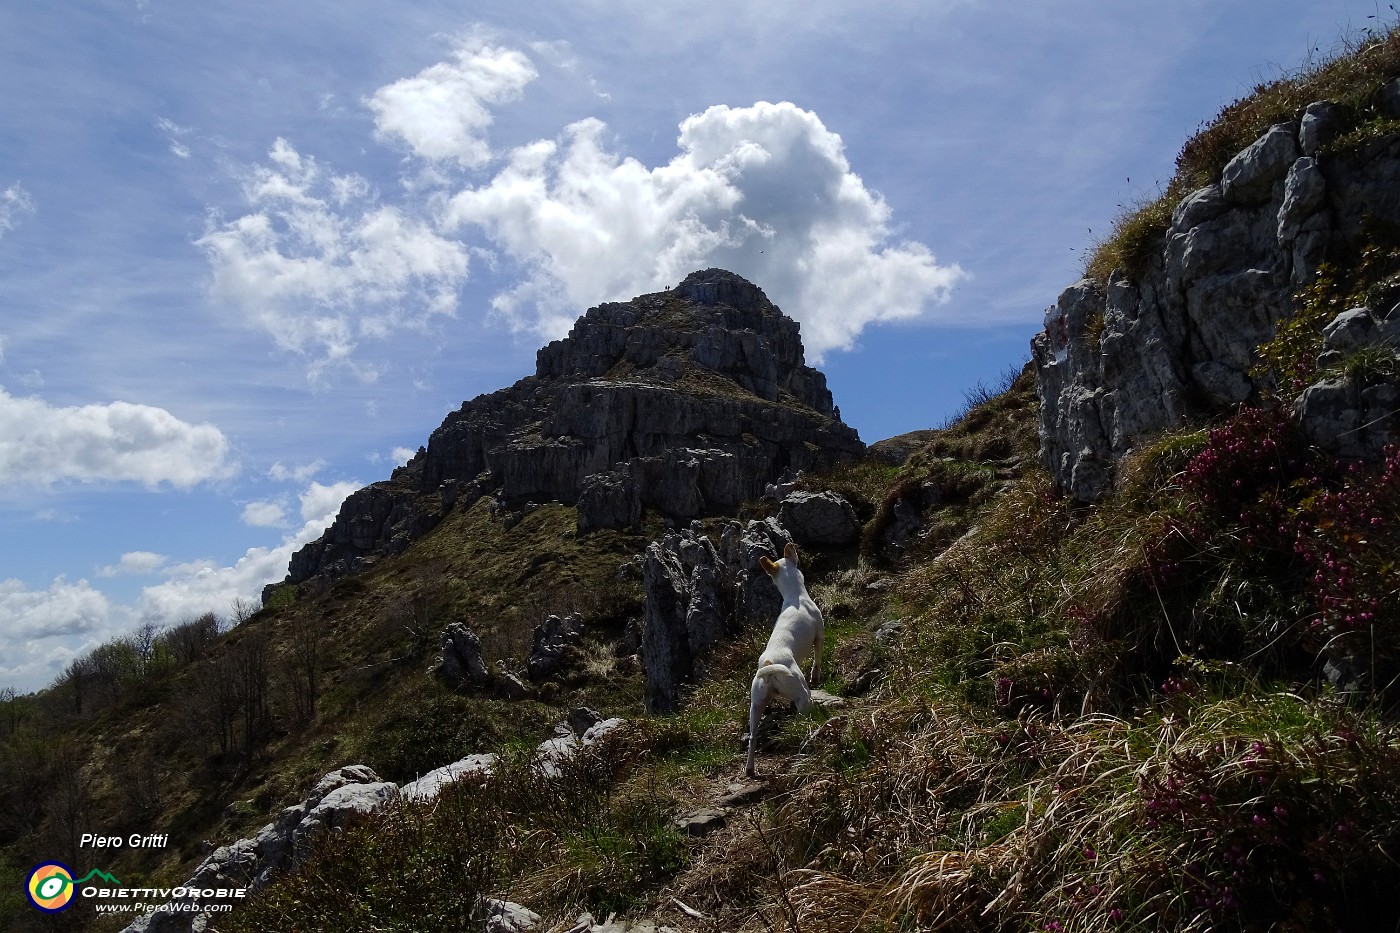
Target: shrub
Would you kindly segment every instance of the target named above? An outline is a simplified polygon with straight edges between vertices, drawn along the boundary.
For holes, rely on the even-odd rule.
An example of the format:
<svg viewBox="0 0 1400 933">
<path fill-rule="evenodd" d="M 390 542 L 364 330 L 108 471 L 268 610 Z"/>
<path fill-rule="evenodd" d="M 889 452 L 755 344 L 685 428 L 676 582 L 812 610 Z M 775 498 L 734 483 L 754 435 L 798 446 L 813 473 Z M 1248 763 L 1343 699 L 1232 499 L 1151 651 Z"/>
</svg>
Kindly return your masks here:
<svg viewBox="0 0 1400 933">
<path fill-rule="evenodd" d="M 1296 544 L 1297 550 L 1312 572 L 1307 579 L 1314 610 L 1310 629 L 1322 653 L 1334 659 L 1371 668 L 1376 687 L 1389 687 L 1400 660 L 1400 544 L 1400 447 L 1392 447 L 1380 467 L 1352 466 L 1345 474 L 1340 488 L 1317 492 L 1304 503 L 1309 519 Z"/>
</svg>

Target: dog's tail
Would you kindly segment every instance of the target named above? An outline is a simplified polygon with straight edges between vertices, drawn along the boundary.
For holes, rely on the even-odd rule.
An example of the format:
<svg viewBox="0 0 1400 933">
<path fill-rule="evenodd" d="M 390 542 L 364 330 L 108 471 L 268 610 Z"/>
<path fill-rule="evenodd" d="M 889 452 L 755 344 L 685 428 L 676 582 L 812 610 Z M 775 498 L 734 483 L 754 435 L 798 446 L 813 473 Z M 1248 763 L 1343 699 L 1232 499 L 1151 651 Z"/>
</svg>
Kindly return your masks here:
<svg viewBox="0 0 1400 933">
<path fill-rule="evenodd" d="M 756 671 L 756 677 L 768 678 L 776 675 L 780 675 L 786 673 L 786 669 L 781 665 L 774 664 L 772 661 L 764 661 L 762 665 Z"/>
</svg>

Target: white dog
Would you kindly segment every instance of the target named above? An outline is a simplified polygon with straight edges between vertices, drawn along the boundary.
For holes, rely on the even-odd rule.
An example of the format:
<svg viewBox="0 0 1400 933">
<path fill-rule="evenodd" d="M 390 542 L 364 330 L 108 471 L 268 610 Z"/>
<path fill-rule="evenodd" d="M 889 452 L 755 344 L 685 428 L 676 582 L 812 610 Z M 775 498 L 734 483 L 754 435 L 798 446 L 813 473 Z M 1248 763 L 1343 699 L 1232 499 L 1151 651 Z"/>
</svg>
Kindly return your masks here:
<svg viewBox="0 0 1400 933">
<path fill-rule="evenodd" d="M 824 626 L 822 614 L 808 593 L 799 566 L 797 548 L 789 542 L 781 559 L 776 562 L 760 556 L 760 564 L 773 579 L 784 601 L 752 682 L 746 774 L 753 777 L 759 724 L 770 697 L 775 693 L 793 702 L 799 713 L 807 713 L 812 702 L 808 679 L 804 677 L 801 664 L 808 654 L 812 655 L 811 682 L 815 683 L 819 676 Z"/>
</svg>

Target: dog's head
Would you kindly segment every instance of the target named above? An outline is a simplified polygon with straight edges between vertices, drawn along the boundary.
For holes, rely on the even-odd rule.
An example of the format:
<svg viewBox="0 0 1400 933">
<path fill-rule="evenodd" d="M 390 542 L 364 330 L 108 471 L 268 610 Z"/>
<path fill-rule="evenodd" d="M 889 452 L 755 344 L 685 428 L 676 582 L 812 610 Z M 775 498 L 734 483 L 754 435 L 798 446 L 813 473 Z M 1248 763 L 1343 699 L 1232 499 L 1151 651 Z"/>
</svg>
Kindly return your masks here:
<svg viewBox="0 0 1400 933">
<path fill-rule="evenodd" d="M 771 576 L 775 577 L 782 571 L 782 563 L 770 560 L 766 555 L 759 558 L 760 566 Z M 781 561 L 786 561 L 795 567 L 799 565 L 797 547 L 792 543 L 788 543 L 785 547 Z"/>
</svg>

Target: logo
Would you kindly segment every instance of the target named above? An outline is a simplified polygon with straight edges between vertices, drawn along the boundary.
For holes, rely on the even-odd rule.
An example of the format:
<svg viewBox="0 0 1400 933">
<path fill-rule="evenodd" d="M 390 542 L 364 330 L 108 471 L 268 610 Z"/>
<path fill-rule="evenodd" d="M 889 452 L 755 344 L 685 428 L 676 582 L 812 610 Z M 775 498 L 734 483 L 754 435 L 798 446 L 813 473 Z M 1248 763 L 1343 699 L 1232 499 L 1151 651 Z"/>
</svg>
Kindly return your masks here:
<svg viewBox="0 0 1400 933">
<path fill-rule="evenodd" d="M 43 912 L 56 913 L 68 908 L 73 900 L 75 886 L 71 869 L 61 863 L 50 862 L 38 865 L 30 873 L 26 888 L 28 897 L 32 905 Z"/>
<path fill-rule="evenodd" d="M 29 875 L 26 886 L 26 893 L 31 904 L 39 910 L 50 913 L 57 913 L 71 906 L 76 888 L 96 876 L 110 883 L 120 885 L 119 881 L 107 873 L 94 869 L 81 879 L 74 880 L 72 870 L 66 865 L 56 862 L 47 862 L 36 866 Z"/>
</svg>

